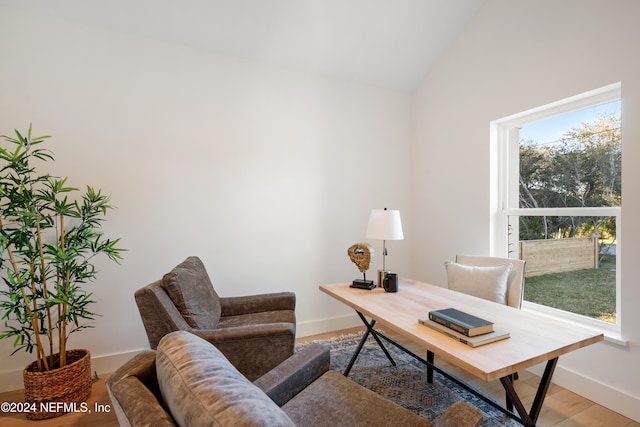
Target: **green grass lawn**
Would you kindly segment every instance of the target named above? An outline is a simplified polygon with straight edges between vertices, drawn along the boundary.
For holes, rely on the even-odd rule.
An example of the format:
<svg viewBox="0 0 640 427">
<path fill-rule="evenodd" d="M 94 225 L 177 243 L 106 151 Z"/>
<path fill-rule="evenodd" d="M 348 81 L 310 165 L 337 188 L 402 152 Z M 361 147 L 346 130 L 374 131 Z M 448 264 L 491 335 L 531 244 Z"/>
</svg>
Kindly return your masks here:
<svg viewBox="0 0 640 427">
<path fill-rule="evenodd" d="M 616 319 L 616 261 L 615 256 L 605 255 L 600 269 L 591 269 L 562 273 L 550 274 L 526 278 L 524 290 L 524 300 L 571 312 L 614 323 Z"/>
</svg>

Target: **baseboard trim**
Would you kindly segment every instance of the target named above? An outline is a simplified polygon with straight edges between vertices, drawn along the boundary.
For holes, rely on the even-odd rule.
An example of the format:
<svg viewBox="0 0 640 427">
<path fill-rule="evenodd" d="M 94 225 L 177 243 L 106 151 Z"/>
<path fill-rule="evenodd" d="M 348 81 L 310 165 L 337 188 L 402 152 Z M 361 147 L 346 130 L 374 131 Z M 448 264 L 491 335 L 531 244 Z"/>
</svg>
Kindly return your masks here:
<svg viewBox="0 0 640 427">
<path fill-rule="evenodd" d="M 18 390 L 24 388 L 23 381 L 22 370 L 17 371 L 8 371 L 0 373 L 0 392 L 4 392 Z"/>
<path fill-rule="evenodd" d="M 100 376 L 107 375 L 113 372 L 127 361 L 144 349 L 122 353 L 99 356 L 92 356 L 91 361 L 91 366 L 92 372 L 96 372 Z M 16 370 L 14 371 L 8 371 L 0 373 L 0 392 L 5 392 L 23 389 L 24 388 L 23 379 L 23 370 Z"/>
<path fill-rule="evenodd" d="M 567 368 L 561 366 L 557 366 L 553 376 L 552 382 L 564 388 L 635 421 L 640 423 L 640 398 L 618 389 L 608 384 L 603 383 Z M 539 365 L 528 370 L 538 375 L 542 375 L 543 367 Z"/>
<path fill-rule="evenodd" d="M 314 335 L 361 326 L 363 326 L 362 322 L 356 314 L 352 314 L 318 320 L 303 322 L 298 322 L 296 326 L 296 337 L 304 337 Z"/>
</svg>

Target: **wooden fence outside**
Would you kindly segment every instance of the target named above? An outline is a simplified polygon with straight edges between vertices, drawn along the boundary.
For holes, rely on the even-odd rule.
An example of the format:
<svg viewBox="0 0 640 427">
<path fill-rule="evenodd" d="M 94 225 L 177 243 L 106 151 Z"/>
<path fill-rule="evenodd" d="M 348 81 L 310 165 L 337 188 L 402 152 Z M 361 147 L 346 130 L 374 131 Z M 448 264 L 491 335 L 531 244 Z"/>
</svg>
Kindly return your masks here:
<svg viewBox="0 0 640 427">
<path fill-rule="evenodd" d="M 568 238 L 564 239 L 532 240 L 520 241 L 520 259 L 526 260 L 525 277 L 531 277 L 546 274 L 563 272 L 594 268 L 598 268 L 598 243 L 596 238 Z"/>
</svg>

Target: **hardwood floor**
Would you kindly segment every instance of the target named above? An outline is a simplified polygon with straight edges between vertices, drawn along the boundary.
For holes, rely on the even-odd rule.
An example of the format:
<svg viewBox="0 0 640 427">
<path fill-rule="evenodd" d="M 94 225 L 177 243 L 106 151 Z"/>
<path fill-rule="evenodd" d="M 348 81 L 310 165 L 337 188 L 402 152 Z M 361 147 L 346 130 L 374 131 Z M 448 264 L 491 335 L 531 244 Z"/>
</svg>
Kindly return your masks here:
<svg viewBox="0 0 640 427">
<path fill-rule="evenodd" d="M 556 385 L 551 385 L 537 424 L 542 427 L 640 427 L 640 423 L 636 422 Z M 105 373 L 93 386 L 91 397 L 87 403 L 91 413 L 78 413 L 68 414 L 48 420 L 33 421 L 27 420 L 24 414 L 16 414 L 0 413 L 0 427 L 18 427 L 35 426 L 39 427 L 68 426 L 114 427 L 119 425 L 114 413 L 106 411 L 95 411 L 96 405 L 104 409 L 109 409 L 111 404 L 104 381 L 109 375 Z M 456 367 L 436 358 L 437 362 L 455 375 L 502 402 L 504 392 L 499 382 L 487 383 L 473 377 Z M 516 388 L 525 405 L 531 405 L 540 377 L 525 371 L 520 373 L 520 378 L 516 383 Z M 347 330 L 301 338 L 298 342 L 305 342 L 324 339 L 333 336 L 360 331 L 361 327 Z M 21 402 L 25 396 L 22 390 L 0 393 L 0 402 Z M 388 334 L 415 352 L 424 353 L 424 350 L 394 334 Z"/>
<path fill-rule="evenodd" d="M 111 402 L 106 389 L 104 380 L 109 376 L 108 375 L 101 375 L 99 380 L 93 384 L 92 392 L 87 403 L 89 411 L 85 413 L 71 413 L 47 420 L 27 420 L 25 414 L 9 413 L 0 412 L 0 427 L 19 427 L 23 426 L 54 427 L 88 426 L 95 427 L 115 427 L 119 426 L 115 413 L 109 411 L 111 407 Z M 20 402 L 24 401 L 24 390 L 18 390 L 9 392 L 0 393 L 0 402 Z"/>
</svg>

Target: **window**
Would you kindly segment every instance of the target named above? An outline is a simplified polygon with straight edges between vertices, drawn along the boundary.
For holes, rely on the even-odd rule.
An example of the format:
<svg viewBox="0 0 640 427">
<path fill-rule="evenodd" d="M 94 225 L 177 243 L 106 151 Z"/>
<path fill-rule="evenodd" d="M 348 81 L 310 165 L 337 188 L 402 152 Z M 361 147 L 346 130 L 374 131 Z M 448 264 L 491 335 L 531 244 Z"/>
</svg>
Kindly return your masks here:
<svg viewBox="0 0 640 427">
<path fill-rule="evenodd" d="M 527 260 L 523 307 L 574 320 L 619 333 L 620 282 L 621 194 L 622 129 L 621 124 L 621 84 L 615 84 L 597 90 L 493 122 L 491 126 L 492 152 L 492 254 Z"/>
</svg>

